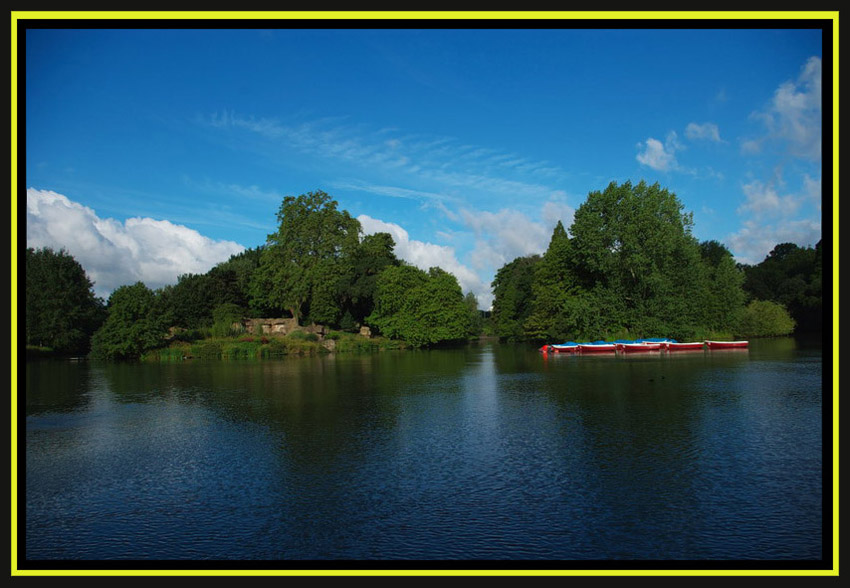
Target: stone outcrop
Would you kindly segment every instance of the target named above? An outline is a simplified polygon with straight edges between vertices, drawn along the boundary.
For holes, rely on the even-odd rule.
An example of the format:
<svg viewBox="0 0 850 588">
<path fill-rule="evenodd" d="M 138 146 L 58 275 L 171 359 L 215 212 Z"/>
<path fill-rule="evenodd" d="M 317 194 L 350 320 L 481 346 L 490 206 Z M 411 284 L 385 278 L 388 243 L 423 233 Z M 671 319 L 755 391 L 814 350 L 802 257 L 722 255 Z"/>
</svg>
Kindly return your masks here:
<svg viewBox="0 0 850 588">
<path fill-rule="evenodd" d="M 243 327 L 248 334 L 276 335 L 285 336 L 297 331 L 316 334 L 320 340 L 324 338 L 328 330 L 324 325 L 313 324 L 304 326 L 299 325 L 295 318 L 253 318 L 249 319 L 244 319 L 241 325 L 233 325 Z"/>
<path fill-rule="evenodd" d="M 252 318 L 250 319 L 244 319 L 242 325 L 248 333 L 254 334 L 273 335 L 286 335 L 300 328 L 295 318 Z"/>
</svg>

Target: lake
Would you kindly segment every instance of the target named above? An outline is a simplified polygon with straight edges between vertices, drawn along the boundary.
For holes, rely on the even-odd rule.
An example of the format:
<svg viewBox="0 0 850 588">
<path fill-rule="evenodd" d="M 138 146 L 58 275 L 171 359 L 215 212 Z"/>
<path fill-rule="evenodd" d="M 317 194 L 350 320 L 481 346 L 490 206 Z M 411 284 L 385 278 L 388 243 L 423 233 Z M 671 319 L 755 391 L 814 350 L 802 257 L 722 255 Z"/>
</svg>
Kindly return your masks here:
<svg viewBox="0 0 850 588">
<path fill-rule="evenodd" d="M 27 362 L 25 412 L 19 438 L 25 441 L 20 517 L 26 560 L 269 560 L 285 563 L 299 560 L 592 561 L 744 561 L 803 562 L 831 556 L 824 542 L 824 455 L 823 370 L 821 346 L 784 338 L 752 342 L 748 350 L 585 356 L 543 356 L 527 345 L 481 344 L 455 349 L 287 358 L 283 360 L 113 364 L 79 361 Z"/>
</svg>

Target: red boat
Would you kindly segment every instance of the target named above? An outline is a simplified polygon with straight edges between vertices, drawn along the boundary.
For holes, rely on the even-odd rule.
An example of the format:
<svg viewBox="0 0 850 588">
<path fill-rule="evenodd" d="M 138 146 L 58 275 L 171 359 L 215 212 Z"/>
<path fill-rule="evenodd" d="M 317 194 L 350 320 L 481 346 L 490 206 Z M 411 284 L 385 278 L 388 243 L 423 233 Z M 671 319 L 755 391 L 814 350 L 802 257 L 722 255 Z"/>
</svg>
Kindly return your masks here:
<svg viewBox="0 0 850 588">
<path fill-rule="evenodd" d="M 748 347 L 748 341 L 706 341 L 707 349 L 739 349 Z"/>
<path fill-rule="evenodd" d="M 686 350 L 702 350 L 704 346 L 704 342 L 698 342 L 678 343 L 666 342 L 666 347 L 668 351 Z"/>
<path fill-rule="evenodd" d="M 618 349 L 623 352 L 629 353 L 630 352 L 641 352 L 660 351 L 662 348 L 662 343 L 622 343 L 617 345 Z"/>
<path fill-rule="evenodd" d="M 616 352 L 616 345 L 612 343 L 610 344 L 579 344 L 578 346 L 580 353 L 589 353 L 612 352 Z"/>
</svg>

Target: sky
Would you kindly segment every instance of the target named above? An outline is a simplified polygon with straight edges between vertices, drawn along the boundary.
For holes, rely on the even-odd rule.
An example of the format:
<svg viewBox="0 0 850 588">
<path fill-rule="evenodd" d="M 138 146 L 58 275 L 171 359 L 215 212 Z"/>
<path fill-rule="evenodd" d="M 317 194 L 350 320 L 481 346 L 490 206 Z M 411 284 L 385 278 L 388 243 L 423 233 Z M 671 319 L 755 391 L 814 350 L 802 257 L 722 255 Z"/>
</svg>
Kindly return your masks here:
<svg viewBox="0 0 850 588">
<path fill-rule="evenodd" d="M 822 35 L 819 29 L 610 29 L 559 29 L 557 20 L 551 29 L 262 29 L 181 30 L 29 29 L 25 39 L 25 163 L 27 247 L 64 248 L 82 264 L 103 298 L 120 285 L 142 281 L 153 289 L 176 281 L 179 274 L 203 273 L 243 249 L 262 245 L 277 226 L 276 214 L 284 197 L 323 189 L 360 222 L 364 233 L 391 232 L 399 257 L 424 269 L 437 265 L 457 276 L 464 293 L 473 292 L 484 310 L 493 302 L 490 282 L 498 269 L 517 257 L 544 252 L 558 220 L 569 230 L 574 213 L 590 192 L 603 190 L 612 182 L 656 182 L 675 194 L 693 217 L 695 238 L 723 242 L 741 263 L 759 263 L 778 242 L 812 246 L 822 237 Z"/>
</svg>

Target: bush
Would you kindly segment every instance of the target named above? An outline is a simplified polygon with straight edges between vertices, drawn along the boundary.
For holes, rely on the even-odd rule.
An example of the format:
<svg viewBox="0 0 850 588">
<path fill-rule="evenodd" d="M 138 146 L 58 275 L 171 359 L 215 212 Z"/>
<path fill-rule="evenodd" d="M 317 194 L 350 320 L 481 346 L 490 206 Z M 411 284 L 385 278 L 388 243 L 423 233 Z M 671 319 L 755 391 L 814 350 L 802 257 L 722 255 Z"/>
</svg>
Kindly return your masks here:
<svg viewBox="0 0 850 588">
<path fill-rule="evenodd" d="M 741 312 L 737 330 L 740 335 L 747 337 L 766 337 L 786 335 L 792 333 L 795 327 L 795 322 L 782 304 L 769 301 L 754 300 Z"/>
</svg>

